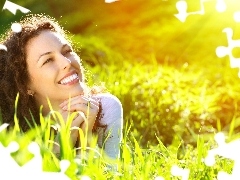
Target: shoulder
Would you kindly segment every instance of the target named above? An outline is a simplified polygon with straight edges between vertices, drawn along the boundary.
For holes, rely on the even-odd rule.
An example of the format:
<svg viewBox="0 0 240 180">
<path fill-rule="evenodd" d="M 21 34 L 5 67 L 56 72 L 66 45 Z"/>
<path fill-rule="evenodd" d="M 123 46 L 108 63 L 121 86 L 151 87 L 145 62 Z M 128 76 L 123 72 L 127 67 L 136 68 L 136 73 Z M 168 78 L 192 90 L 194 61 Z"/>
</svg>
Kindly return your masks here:
<svg viewBox="0 0 240 180">
<path fill-rule="evenodd" d="M 100 100 L 103 106 L 109 106 L 122 108 L 122 104 L 118 98 L 114 95 L 110 93 L 101 93 L 94 95 L 94 98 L 96 98 Z"/>
<path fill-rule="evenodd" d="M 96 98 L 99 102 L 100 100 L 101 106 L 101 114 L 102 118 L 101 122 L 104 124 L 115 123 L 113 124 L 120 123 L 121 123 L 123 118 L 123 109 L 122 105 L 120 101 L 115 95 L 108 93 L 100 93 L 93 96 L 96 96 L 92 98 Z"/>
</svg>

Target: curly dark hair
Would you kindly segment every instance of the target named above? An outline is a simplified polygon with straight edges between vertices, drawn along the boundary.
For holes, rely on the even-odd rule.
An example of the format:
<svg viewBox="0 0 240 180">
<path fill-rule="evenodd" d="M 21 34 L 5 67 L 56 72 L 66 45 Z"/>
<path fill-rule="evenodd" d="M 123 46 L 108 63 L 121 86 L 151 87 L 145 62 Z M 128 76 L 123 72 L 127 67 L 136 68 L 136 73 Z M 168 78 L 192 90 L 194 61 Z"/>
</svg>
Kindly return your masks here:
<svg viewBox="0 0 240 180">
<path fill-rule="evenodd" d="M 23 18 L 19 23 L 22 28 L 21 32 L 16 33 L 9 29 L 5 34 L 1 36 L 0 44 L 2 44 L 7 47 L 7 51 L 0 49 L 0 108 L 2 117 L 2 121 L 8 123 L 13 126 L 14 124 L 14 113 L 17 113 L 19 124 L 22 130 L 25 131 L 29 129 L 29 121 L 33 126 L 33 121 L 39 125 L 39 109 L 36 105 L 35 99 L 27 93 L 27 86 L 30 80 L 26 60 L 26 46 L 30 39 L 37 36 L 44 30 L 48 30 L 62 34 L 67 39 L 67 34 L 55 19 L 46 15 L 40 14 L 35 15 L 31 14 Z M 15 104 L 17 95 L 19 95 L 17 109 L 15 108 Z"/>
</svg>

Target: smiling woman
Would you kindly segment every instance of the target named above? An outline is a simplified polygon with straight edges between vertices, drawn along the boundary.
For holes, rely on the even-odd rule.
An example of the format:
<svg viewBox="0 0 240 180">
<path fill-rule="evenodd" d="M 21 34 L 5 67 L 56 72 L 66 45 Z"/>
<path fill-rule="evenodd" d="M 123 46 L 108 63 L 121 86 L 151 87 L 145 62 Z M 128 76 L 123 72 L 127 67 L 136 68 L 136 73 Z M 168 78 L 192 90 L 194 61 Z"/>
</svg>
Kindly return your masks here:
<svg viewBox="0 0 240 180">
<path fill-rule="evenodd" d="M 29 128 L 29 124 L 40 123 L 39 121 L 41 112 L 44 116 L 48 116 L 50 112 L 56 111 L 60 113 L 66 122 L 70 114 L 76 114 L 72 123 L 72 127 L 78 127 L 91 136 L 92 132 L 96 132 L 99 138 L 98 145 L 104 148 L 107 155 L 116 159 L 119 155 L 119 144 L 121 140 L 122 123 L 122 107 L 120 101 L 114 96 L 110 94 L 98 92 L 90 88 L 85 84 L 84 69 L 80 61 L 80 57 L 75 53 L 70 41 L 65 32 L 53 18 L 42 15 L 29 15 L 20 22 L 23 31 L 17 33 L 9 30 L 2 39 L 0 43 L 6 46 L 7 50 L 0 50 L 0 89 L 0 105 L 3 121 L 8 123 L 14 126 L 15 101 L 18 94 L 19 96 L 17 111 L 17 116 L 22 130 L 26 132 Z M 71 139 L 74 146 L 76 144 L 79 134 L 77 130 L 71 130 Z"/>
<path fill-rule="evenodd" d="M 26 48 L 27 55 L 26 58 L 27 65 L 30 77 L 30 81 L 28 87 L 29 92 L 34 93 L 34 97 L 38 105 L 39 106 L 43 105 L 43 114 L 45 115 L 49 112 L 48 103 L 46 97 L 48 97 L 54 109 L 60 105 L 63 101 L 69 97 L 73 97 L 81 95 L 84 95 L 83 69 L 80 63 L 80 59 L 78 55 L 74 53 L 71 46 L 65 38 L 61 35 L 56 32 L 49 31 L 43 30 L 38 36 L 33 38 L 27 43 Z"/>
</svg>

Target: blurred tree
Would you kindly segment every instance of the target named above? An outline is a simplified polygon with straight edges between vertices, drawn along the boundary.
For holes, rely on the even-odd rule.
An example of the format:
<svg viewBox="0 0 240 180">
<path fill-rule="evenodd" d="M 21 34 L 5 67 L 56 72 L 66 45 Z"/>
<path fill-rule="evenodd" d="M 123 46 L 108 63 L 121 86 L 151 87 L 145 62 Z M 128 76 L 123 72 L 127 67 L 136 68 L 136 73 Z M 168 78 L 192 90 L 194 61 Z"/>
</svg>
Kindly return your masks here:
<svg viewBox="0 0 240 180">
<path fill-rule="evenodd" d="M 3 7 L 5 3 L 6 0 L 0 0 L 0 9 L 3 9 Z"/>
<path fill-rule="evenodd" d="M 216 47 L 220 45 L 227 45 L 225 36 L 222 32 L 222 29 L 228 26 L 238 30 L 238 27 L 232 18 L 233 12 L 236 8 L 220 14 L 215 9 L 215 1 L 204 2 L 205 13 L 202 15 L 190 15 L 183 24 L 173 15 L 177 13 L 176 4 L 177 1 L 141 0 L 136 0 L 132 1 L 122 0 L 112 3 L 105 3 L 104 0 L 57 0 L 42 0 L 41 2 L 32 0 L 18 0 L 14 2 L 31 10 L 32 13 L 43 13 L 48 14 L 56 18 L 72 33 L 76 35 L 75 39 L 79 44 L 82 53 L 88 51 L 89 56 L 98 58 L 98 62 L 106 63 L 113 62 L 117 63 L 120 62 L 118 58 L 113 58 L 117 53 L 122 55 L 125 60 L 130 60 L 134 62 L 147 63 L 157 62 L 180 66 L 186 62 L 190 64 L 201 61 L 207 64 L 210 59 L 216 58 L 215 51 Z M 3 11 L 0 16 L 1 32 L 4 30 L 5 25 L 18 19 L 23 14 L 19 12 L 15 16 L 7 12 Z M 188 11 L 192 12 L 201 10 L 200 1 L 196 2 L 192 0 L 188 0 Z M 105 54 L 105 59 L 99 59 L 98 53 Z M 234 31 L 237 37 L 240 31 Z"/>
</svg>

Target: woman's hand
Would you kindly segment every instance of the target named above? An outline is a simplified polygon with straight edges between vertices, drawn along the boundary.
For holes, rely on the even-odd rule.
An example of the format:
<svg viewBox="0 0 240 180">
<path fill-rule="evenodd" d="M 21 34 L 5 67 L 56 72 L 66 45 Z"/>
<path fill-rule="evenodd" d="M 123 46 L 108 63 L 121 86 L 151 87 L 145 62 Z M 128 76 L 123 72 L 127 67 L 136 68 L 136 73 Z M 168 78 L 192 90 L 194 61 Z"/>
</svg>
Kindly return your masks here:
<svg viewBox="0 0 240 180">
<path fill-rule="evenodd" d="M 61 115 L 61 117 L 66 125 L 67 121 L 72 114 L 74 113 L 74 116 L 71 123 L 71 135 L 70 133 L 71 140 L 71 144 L 74 146 L 76 143 L 79 137 L 79 129 L 77 129 L 84 123 L 85 119 L 80 113 L 76 112 L 71 113 L 71 112 L 64 110 L 60 110 L 58 111 Z M 59 142 L 60 138 L 59 140 L 58 138 L 54 140 L 58 143 L 55 143 L 53 147 L 53 152 L 58 155 L 59 153 L 60 155 L 60 149 Z M 60 121 L 56 115 L 54 119 L 60 124 L 62 123 Z M 73 127 L 77 127 L 77 128 L 73 128 Z"/>
<path fill-rule="evenodd" d="M 69 100 L 65 100 L 64 102 L 60 104 L 61 112 L 62 116 L 66 121 L 68 116 L 70 113 L 77 113 L 74 117 L 72 122 L 71 127 L 78 127 L 82 129 L 85 135 L 87 134 L 88 137 L 91 138 L 92 132 L 93 127 L 99 110 L 99 104 L 97 100 L 80 95 L 70 98 Z M 78 130 L 72 130 L 71 133 L 73 144 L 75 144 L 77 140 L 78 136 Z"/>
</svg>

